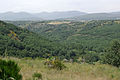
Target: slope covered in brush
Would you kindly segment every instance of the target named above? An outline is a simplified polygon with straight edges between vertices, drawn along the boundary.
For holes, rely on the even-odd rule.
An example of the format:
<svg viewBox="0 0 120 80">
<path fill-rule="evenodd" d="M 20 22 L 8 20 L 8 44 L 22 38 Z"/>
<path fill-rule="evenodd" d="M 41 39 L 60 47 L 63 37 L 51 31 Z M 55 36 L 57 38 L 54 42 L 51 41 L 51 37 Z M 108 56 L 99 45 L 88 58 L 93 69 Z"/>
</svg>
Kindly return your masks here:
<svg viewBox="0 0 120 80">
<path fill-rule="evenodd" d="M 43 57 L 45 54 L 46 53 L 53 49 L 52 44 L 54 45 L 55 44 L 46 39 L 42 37 L 37 35 L 37 34 L 27 31 L 29 30 L 19 28 L 11 24 L 3 23 L 5 22 L 0 21 L 0 54 L 3 55 L 15 56 L 24 57 L 39 57 L 39 56 Z"/>
<path fill-rule="evenodd" d="M 65 45 L 57 43 L 54 42 L 38 35 L 25 29 L 20 28 L 15 26 L 11 24 L 0 21 L 0 55 L 7 56 L 25 57 L 44 57 L 55 56 L 59 56 L 61 58 L 66 58 L 71 59 L 69 58 L 73 57 L 71 58 L 76 57 L 82 53 L 82 49 L 83 49 L 81 45 L 79 43 L 77 46 L 71 45 Z"/>
<path fill-rule="evenodd" d="M 114 39 L 120 39 L 120 20 L 101 20 L 97 21 L 88 21 L 82 22 L 66 21 L 46 21 L 38 22 L 26 23 L 27 25 L 23 24 L 25 25 L 19 25 L 26 28 L 31 31 L 38 33 L 48 38 L 58 42 L 72 43 L 81 44 L 86 47 L 86 45 L 89 49 L 90 50 L 94 50 L 101 51 L 105 48 L 103 47 L 107 47 L 110 41 Z"/>
</svg>

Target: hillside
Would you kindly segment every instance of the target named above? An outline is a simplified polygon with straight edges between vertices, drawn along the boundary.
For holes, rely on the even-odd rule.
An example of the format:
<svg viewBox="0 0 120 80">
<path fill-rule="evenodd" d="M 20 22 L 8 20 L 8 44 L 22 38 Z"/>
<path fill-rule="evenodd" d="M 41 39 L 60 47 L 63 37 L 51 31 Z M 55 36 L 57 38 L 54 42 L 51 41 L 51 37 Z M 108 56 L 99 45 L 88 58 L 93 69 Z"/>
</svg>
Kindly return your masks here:
<svg viewBox="0 0 120 80">
<path fill-rule="evenodd" d="M 45 57 L 46 54 L 52 52 L 50 51 L 54 51 L 54 49 L 53 48 L 57 46 L 54 46 L 54 43 L 36 34 L 25 29 L 19 28 L 11 24 L 5 23 L 1 21 L 0 22 L 0 55 L 5 56 L 5 55 L 9 56 L 24 57 Z"/>
<path fill-rule="evenodd" d="M 91 49 L 89 50 L 96 50 L 101 52 L 104 48 L 108 46 L 109 42 L 114 39 L 120 39 L 120 20 L 102 20 L 98 21 L 87 21 L 83 22 L 67 21 L 49 21 L 35 22 L 20 24 L 19 25 L 21 27 L 25 28 L 31 31 L 35 32 L 44 36 L 49 39 L 57 42 L 72 43 L 81 44 L 89 48 Z M 21 23 L 19 22 L 12 22 L 14 23 Z M 17 25 L 19 24 L 16 24 Z"/>
<path fill-rule="evenodd" d="M 29 31 L 25 29 L 17 27 L 11 24 L 3 22 L 4 21 L 0 21 L 0 55 L 3 56 L 7 56 L 24 57 L 28 57 L 37 58 L 35 57 L 47 58 L 53 56 L 57 56 L 61 59 L 67 58 L 68 59 L 74 58 L 77 59 L 80 55 L 84 53 L 82 45 L 79 44 L 75 45 L 74 44 L 72 45 L 61 44 L 57 42 L 44 38 L 45 37 L 47 36 L 45 36 L 43 37 L 35 33 Z"/>
</svg>

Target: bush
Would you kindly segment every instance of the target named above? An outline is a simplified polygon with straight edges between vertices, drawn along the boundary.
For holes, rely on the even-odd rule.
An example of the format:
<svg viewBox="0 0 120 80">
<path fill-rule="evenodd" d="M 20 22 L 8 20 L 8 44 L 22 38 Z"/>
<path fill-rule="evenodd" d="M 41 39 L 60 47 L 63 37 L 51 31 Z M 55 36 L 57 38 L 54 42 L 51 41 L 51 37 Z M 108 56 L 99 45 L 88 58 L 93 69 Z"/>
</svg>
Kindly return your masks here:
<svg viewBox="0 0 120 80">
<path fill-rule="evenodd" d="M 45 65 L 47 65 L 47 67 L 52 68 L 59 70 L 62 70 L 67 67 L 59 60 L 54 58 L 52 59 L 47 59 L 47 62 L 46 60 Z"/>
<path fill-rule="evenodd" d="M 42 74 L 40 73 L 34 73 L 33 76 L 33 80 L 42 80 Z"/>
<path fill-rule="evenodd" d="M 13 61 L 9 60 L 10 61 L 0 60 L 0 79 L 5 80 L 10 80 L 11 78 L 17 80 L 22 80 L 22 77 L 19 73 L 20 69 L 17 64 Z"/>
<path fill-rule="evenodd" d="M 96 53 L 88 53 L 83 56 L 83 60 L 87 63 L 90 63 L 91 64 L 98 61 L 100 59 L 98 54 Z"/>
<path fill-rule="evenodd" d="M 102 62 L 108 64 L 118 67 L 120 66 L 120 41 L 116 40 L 115 39 L 112 43 L 111 47 L 107 49 L 107 50 L 102 59 Z"/>
<path fill-rule="evenodd" d="M 61 70 L 65 68 L 66 66 L 59 60 L 55 60 L 53 64 L 53 68 L 55 68 L 59 70 Z"/>
</svg>

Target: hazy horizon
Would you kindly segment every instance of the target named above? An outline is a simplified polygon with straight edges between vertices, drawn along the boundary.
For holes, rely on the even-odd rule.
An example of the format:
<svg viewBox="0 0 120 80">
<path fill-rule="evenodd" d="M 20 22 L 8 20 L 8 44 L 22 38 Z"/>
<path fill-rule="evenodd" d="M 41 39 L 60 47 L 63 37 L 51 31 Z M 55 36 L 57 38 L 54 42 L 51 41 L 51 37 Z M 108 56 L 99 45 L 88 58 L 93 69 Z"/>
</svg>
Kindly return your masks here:
<svg viewBox="0 0 120 80">
<path fill-rule="evenodd" d="M 48 12 L 69 11 L 79 11 L 89 13 L 97 13 L 112 12 L 120 11 L 120 5 L 119 7 L 120 1 L 120 0 L 83 0 L 85 1 L 81 0 L 51 0 L 53 1 L 49 0 L 3 0 L 5 1 L 1 0 L 0 3 L 0 13 L 7 12 L 26 12 L 33 13 Z"/>
<path fill-rule="evenodd" d="M 8 12 L 15 13 L 20 13 L 22 12 L 25 13 L 23 12 L 32 14 L 36 13 L 34 14 L 39 13 L 48 13 L 61 12 L 67 12 L 72 11 L 76 11 L 78 10 L 72 10 L 66 11 L 68 10 L 64 11 L 50 11 L 52 12 L 48 11 L 36 12 L 23 11 L 10 11 L 0 12 L 1 13 L 10 13 Z M 78 12 L 88 13 L 88 14 L 101 13 L 109 13 L 116 12 L 120 12 L 120 11 L 115 11 L 103 12 L 105 11 L 101 12 L 88 12 L 78 11 Z"/>
</svg>

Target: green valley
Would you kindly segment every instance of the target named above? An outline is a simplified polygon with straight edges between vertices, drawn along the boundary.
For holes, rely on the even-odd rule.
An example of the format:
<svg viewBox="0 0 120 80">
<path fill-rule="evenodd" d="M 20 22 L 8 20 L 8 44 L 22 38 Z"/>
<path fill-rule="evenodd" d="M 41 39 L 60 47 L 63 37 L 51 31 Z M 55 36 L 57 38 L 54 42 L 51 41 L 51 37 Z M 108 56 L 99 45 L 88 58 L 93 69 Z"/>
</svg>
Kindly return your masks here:
<svg viewBox="0 0 120 80">
<path fill-rule="evenodd" d="M 52 41 L 63 43 L 63 42 L 69 44 L 73 43 L 76 44 L 80 44 L 84 46 L 84 47 L 88 47 L 90 49 L 101 52 L 105 47 L 109 46 L 110 41 L 112 41 L 114 39 L 120 39 L 120 20 L 102 20 L 96 21 L 92 20 L 94 21 L 47 21 L 35 22 L 27 23 L 29 22 L 23 23 L 21 24 L 19 21 L 13 22 L 12 23 L 23 28 L 25 28 L 31 31 L 39 34 L 47 38 L 47 39 L 54 40 Z"/>
</svg>

